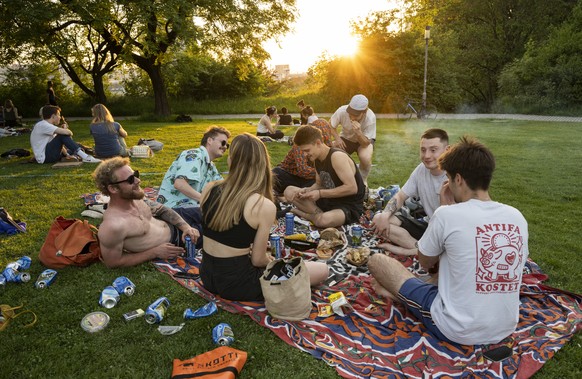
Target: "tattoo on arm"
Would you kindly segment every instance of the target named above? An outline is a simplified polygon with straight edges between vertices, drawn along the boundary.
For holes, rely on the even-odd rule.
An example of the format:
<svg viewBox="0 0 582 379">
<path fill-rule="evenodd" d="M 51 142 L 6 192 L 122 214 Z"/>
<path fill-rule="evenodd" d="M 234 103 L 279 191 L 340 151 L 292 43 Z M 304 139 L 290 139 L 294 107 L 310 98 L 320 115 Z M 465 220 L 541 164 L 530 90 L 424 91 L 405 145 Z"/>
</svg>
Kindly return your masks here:
<svg viewBox="0 0 582 379">
<path fill-rule="evenodd" d="M 389 212 L 391 214 L 395 213 L 397 209 L 397 199 L 394 197 L 392 197 L 386 206 L 384 210 L 385 212 Z"/>
<path fill-rule="evenodd" d="M 148 200 L 146 200 L 146 203 L 150 208 L 153 217 L 160 219 L 166 222 L 179 228 L 181 226 L 187 224 L 180 215 L 173 210 L 159 203 Z"/>
</svg>

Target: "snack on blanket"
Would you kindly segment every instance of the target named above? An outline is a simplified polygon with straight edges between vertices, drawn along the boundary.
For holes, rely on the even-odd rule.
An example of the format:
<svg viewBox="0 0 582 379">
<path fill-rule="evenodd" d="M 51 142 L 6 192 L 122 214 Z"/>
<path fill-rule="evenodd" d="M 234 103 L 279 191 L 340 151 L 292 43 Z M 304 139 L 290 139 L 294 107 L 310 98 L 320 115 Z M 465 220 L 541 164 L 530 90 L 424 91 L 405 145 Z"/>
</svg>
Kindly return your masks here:
<svg viewBox="0 0 582 379">
<path fill-rule="evenodd" d="M 320 240 L 317 247 L 316 252 L 320 259 L 329 259 L 333 254 L 336 248 L 344 245 L 344 238 L 342 238 L 342 233 L 335 228 L 327 228 L 320 233 Z"/>
<path fill-rule="evenodd" d="M 295 233 L 297 234 L 287 235 L 284 238 L 288 240 L 295 240 L 306 241 L 307 239 L 307 235 L 302 233 Z"/>
<path fill-rule="evenodd" d="M 356 266 L 360 266 L 366 264 L 368 260 L 370 253 L 370 249 L 364 246 L 363 247 L 353 248 L 348 249 L 346 256 L 346 260 L 350 263 Z"/>
</svg>

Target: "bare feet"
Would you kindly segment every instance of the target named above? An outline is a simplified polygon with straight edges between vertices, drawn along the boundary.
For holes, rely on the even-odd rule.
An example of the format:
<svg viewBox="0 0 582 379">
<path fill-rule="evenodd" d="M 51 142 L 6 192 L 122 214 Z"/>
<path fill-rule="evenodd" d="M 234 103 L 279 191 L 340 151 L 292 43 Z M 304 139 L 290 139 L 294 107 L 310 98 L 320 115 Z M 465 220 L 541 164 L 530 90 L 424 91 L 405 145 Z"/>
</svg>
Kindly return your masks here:
<svg viewBox="0 0 582 379">
<path fill-rule="evenodd" d="M 390 293 L 387 289 L 383 287 L 378 283 L 376 279 L 372 278 L 371 283 L 372 287 L 378 296 L 381 297 L 394 301 L 396 301 L 396 300 L 395 296 Z"/>
<path fill-rule="evenodd" d="M 381 248 L 387 251 L 398 255 L 407 256 L 415 256 L 416 254 L 416 250 L 415 248 L 411 249 L 409 249 L 398 246 L 388 243 L 382 243 L 377 245 L 377 247 Z"/>
</svg>

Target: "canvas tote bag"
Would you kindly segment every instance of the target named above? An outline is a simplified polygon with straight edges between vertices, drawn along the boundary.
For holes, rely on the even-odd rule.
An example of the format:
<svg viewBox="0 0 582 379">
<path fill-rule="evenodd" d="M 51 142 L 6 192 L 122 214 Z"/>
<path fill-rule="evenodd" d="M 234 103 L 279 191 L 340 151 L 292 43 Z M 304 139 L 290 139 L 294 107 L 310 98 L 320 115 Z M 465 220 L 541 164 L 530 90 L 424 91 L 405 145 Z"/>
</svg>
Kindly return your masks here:
<svg viewBox="0 0 582 379">
<path fill-rule="evenodd" d="M 288 259 L 277 259 L 269 263 L 260 279 L 261 286 L 266 308 L 270 315 L 274 318 L 291 321 L 299 321 L 309 317 L 312 307 L 310 281 L 306 266 L 302 258 L 298 257 Z"/>
</svg>

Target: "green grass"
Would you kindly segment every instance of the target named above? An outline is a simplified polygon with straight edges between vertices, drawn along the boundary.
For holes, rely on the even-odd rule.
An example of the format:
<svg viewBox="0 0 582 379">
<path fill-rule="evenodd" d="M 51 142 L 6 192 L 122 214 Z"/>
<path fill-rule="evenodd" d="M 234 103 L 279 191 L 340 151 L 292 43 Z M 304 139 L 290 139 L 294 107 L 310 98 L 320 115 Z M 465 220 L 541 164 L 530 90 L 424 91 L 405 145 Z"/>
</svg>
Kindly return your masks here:
<svg viewBox="0 0 582 379">
<path fill-rule="evenodd" d="M 246 316 L 233 315 L 221 310 L 210 318 L 188 321 L 182 331 L 172 336 L 163 336 L 141 319 L 125 323 L 121 314 L 137 308 L 144 308 L 159 296 L 165 295 L 172 302 L 165 325 L 181 324 L 184 308 L 202 306 L 205 302 L 148 264 L 126 269 L 110 270 L 98 263 L 87 268 L 68 268 L 60 270 L 55 283 L 45 290 L 35 290 L 32 284 L 9 284 L 0 297 L 0 304 L 23 305 L 37 314 L 38 322 L 32 328 L 21 328 L 23 320 L 17 319 L 0 336 L 0 377 L 169 377 L 173 358 L 184 359 L 212 350 L 211 328 L 222 321 L 232 324 L 236 339 L 234 347 L 249 352 L 249 358 L 240 378 L 336 378 L 335 369 L 288 345 Z M 582 128 L 578 124 L 513 121 L 457 121 L 439 120 L 430 122 L 379 120 L 374 165 L 369 181 L 371 188 L 398 183 L 402 185 L 418 162 L 418 137 L 427 127 L 446 128 L 453 142 L 463 134 L 475 135 L 492 149 L 497 159 L 497 167 L 491 192 L 493 199 L 515 206 L 523 212 L 530 225 L 530 255 L 550 277 L 549 285 L 582 294 L 579 222 L 582 218 L 580 175 Z M 0 161 L 0 203 L 15 217 L 27 222 L 29 233 L 12 236 L 0 236 L 0 267 L 23 255 L 30 255 L 34 261 L 30 271 L 34 281 L 43 268 L 38 261 L 38 253 L 52 220 L 59 215 L 70 218 L 79 218 L 84 206 L 80 194 L 95 191 L 90 175 L 95 166 L 87 164 L 71 169 L 52 169 L 50 165 L 24 164 L 25 159 L 7 160 Z M 175 156 L 184 149 L 198 146 L 204 129 L 211 124 L 223 125 L 235 134 L 255 131 L 245 120 L 212 120 L 183 124 L 124 121 L 124 128 L 129 132 L 128 145 L 134 145 L 140 137 L 155 138 L 165 143 L 165 148 L 151 159 L 133 160 L 132 167 L 141 171 L 144 186 L 157 186 Z M 138 286 L 134 297 L 122 297 L 120 304 L 107 312 L 112 318 L 106 330 L 94 334 L 84 333 L 79 324 L 85 314 L 102 309 L 98 306 L 99 292 L 119 275 L 126 275 Z M 581 378 L 582 340 L 578 334 L 543 367 L 535 378 Z M 0 152 L 18 147 L 29 148 L 28 135 L 0 139 Z M 71 122 L 77 141 L 91 145 L 87 122 Z M 273 164 L 278 163 L 289 148 L 285 144 L 268 144 Z M 224 157 L 216 163 L 221 171 L 228 170 Z"/>
</svg>

